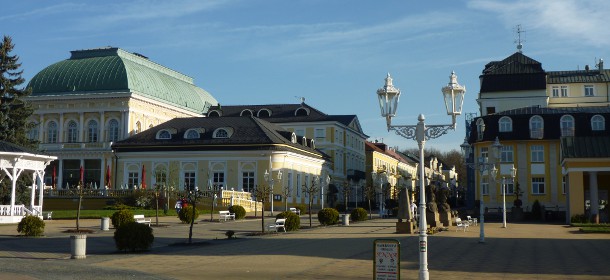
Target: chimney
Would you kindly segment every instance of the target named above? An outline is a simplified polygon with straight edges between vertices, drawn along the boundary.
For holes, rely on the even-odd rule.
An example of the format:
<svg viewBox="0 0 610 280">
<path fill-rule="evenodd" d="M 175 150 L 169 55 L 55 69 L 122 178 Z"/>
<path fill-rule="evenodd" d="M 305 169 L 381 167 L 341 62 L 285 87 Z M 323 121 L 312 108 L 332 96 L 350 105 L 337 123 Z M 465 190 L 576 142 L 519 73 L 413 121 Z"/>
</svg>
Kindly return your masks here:
<svg viewBox="0 0 610 280">
<path fill-rule="evenodd" d="M 603 64 L 603 59 L 600 58 L 598 64 L 597 63 L 598 69 L 600 74 L 602 74 L 604 69 Z"/>
</svg>

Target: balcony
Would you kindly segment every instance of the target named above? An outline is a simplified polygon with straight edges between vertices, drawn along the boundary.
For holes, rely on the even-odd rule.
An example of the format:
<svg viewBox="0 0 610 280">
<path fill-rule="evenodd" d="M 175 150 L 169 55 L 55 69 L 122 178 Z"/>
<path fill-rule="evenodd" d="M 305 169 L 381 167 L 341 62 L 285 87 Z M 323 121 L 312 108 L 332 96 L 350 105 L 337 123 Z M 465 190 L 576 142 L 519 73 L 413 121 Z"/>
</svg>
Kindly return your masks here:
<svg viewBox="0 0 610 280">
<path fill-rule="evenodd" d="M 65 143 L 43 143 L 39 144 L 39 149 L 45 151 L 52 151 L 57 152 L 61 151 L 78 150 L 110 150 L 113 142 L 91 142 L 93 143 L 85 142 L 69 143 L 63 142 Z"/>
</svg>

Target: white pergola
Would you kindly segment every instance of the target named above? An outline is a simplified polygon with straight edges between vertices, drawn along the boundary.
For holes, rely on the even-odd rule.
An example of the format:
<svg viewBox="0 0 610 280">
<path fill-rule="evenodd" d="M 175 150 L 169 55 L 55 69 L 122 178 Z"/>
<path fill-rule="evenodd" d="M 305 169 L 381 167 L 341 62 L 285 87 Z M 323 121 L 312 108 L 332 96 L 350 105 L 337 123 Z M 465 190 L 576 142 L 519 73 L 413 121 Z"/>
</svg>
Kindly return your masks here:
<svg viewBox="0 0 610 280">
<path fill-rule="evenodd" d="M 11 181 L 11 196 L 10 205 L 0 205 L 0 224 L 13 223 L 18 223 L 27 214 L 35 215 L 42 217 L 44 182 L 45 167 L 52 161 L 57 159 L 57 157 L 47 155 L 39 154 L 34 151 L 4 141 L 0 141 L 0 182 L 7 179 Z M 31 188 L 30 206 L 20 205 L 15 205 L 17 179 L 21 176 L 24 171 L 32 174 L 33 184 Z M 37 189 L 39 193 L 38 205 L 35 205 L 35 198 Z"/>
</svg>

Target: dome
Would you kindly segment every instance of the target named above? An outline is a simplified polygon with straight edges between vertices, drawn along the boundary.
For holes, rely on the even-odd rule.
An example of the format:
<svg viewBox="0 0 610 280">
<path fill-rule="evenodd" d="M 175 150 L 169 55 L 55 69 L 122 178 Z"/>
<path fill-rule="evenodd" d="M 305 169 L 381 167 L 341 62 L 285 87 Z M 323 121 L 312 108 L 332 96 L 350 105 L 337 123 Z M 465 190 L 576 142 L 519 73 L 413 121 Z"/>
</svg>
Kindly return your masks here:
<svg viewBox="0 0 610 280">
<path fill-rule="evenodd" d="M 69 59 L 52 64 L 36 74 L 28 84 L 32 91 L 31 97 L 41 96 L 97 94 L 135 93 L 197 113 L 206 113 L 209 107 L 217 105 L 217 100 L 205 90 L 194 85 L 192 78 L 151 61 L 145 56 L 135 53 L 130 53 L 119 48 L 109 47 L 96 49 L 72 51 Z"/>
</svg>

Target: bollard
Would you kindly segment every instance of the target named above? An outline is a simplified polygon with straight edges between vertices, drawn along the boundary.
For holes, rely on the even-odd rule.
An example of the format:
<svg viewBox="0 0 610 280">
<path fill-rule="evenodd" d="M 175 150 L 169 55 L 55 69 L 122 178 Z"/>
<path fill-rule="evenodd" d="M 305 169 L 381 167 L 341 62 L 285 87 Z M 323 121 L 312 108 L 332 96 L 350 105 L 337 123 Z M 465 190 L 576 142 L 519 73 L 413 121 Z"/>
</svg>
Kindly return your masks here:
<svg viewBox="0 0 610 280">
<path fill-rule="evenodd" d="M 102 217 L 101 220 L 101 228 L 99 228 L 103 231 L 108 231 L 109 229 L 109 225 L 110 221 L 109 223 L 110 218 L 108 217 Z"/>
<path fill-rule="evenodd" d="M 86 257 L 86 234 L 80 234 L 76 235 L 72 235 L 70 236 L 71 246 L 71 259 L 85 259 Z"/>
</svg>

